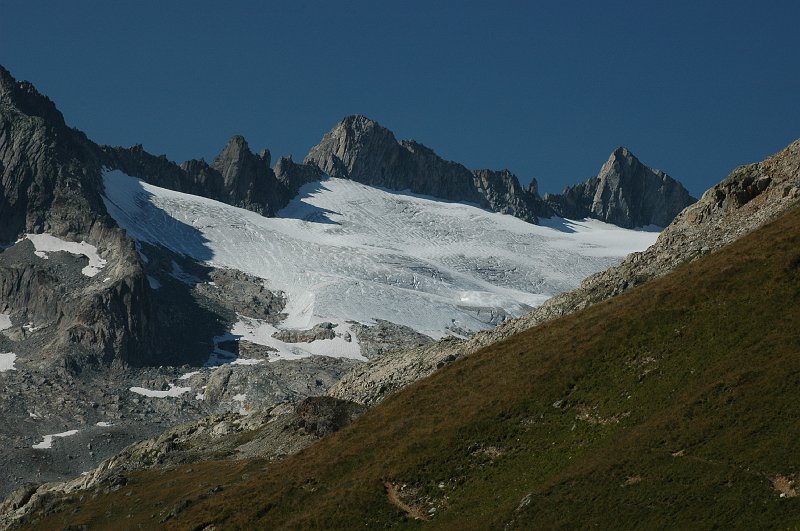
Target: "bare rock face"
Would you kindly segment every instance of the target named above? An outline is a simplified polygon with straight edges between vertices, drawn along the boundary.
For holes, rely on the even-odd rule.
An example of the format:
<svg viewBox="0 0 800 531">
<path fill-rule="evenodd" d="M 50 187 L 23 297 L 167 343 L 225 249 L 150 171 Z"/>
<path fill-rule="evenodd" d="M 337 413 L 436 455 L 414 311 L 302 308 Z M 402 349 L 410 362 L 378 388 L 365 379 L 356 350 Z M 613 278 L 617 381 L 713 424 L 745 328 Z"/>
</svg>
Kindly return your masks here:
<svg viewBox="0 0 800 531">
<path fill-rule="evenodd" d="M 398 142 L 392 132 L 364 116 L 351 116 L 346 118 L 325 135 L 320 143 L 311 150 L 305 160 L 306 164 L 313 164 L 332 177 L 350 179 L 367 185 L 378 186 L 400 191 L 405 190 L 446 200 L 475 203 L 487 209 L 512 215 L 529 222 L 537 222 L 537 214 L 548 215 L 550 211 L 540 198 L 521 187 L 517 178 L 508 171 L 498 172 L 483 170 L 473 172 L 460 164 L 442 159 L 431 149 L 415 141 L 405 140 Z"/>
<path fill-rule="evenodd" d="M 9 259 L 8 254 L 21 243 L 0 253 L 0 284 L 0 311 L 48 325 L 47 342 L 41 350 L 52 352 L 68 350 L 84 352 L 90 357 L 108 362 L 142 363 L 142 356 L 158 356 L 159 350 L 152 342 L 152 323 L 149 319 L 149 300 L 144 273 L 133 246 L 107 214 L 101 198 L 102 185 L 100 156 L 97 147 L 81 133 L 67 127 L 62 116 L 53 103 L 27 82 L 18 82 L 0 66 L 0 232 L 0 241 L 13 242 L 25 233 L 48 233 L 68 241 L 86 241 L 95 246 L 107 264 L 97 277 L 74 282 L 66 270 L 46 260 Z M 16 250 L 18 259 L 24 254 L 24 249 Z"/>
<path fill-rule="evenodd" d="M 179 166 L 162 155 L 156 156 L 147 153 L 140 144 L 129 148 L 102 146 L 100 150 L 103 163 L 108 168 L 120 170 L 129 175 L 139 178 L 157 186 L 212 199 L 270 216 L 285 205 L 294 195 L 281 184 L 270 167 L 271 157 L 268 150 L 263 150 L 259 155 L 253 154 L 244 138 L 239 135 L 232 137 L 210 165 L 202 160 L 190 160 Z"/>
<path fill-rule="evenodd" d="M 265 150 L 259 155 L 253 154 L 244 138 L 238 135 L 231 138 L 210 166 L 221 175 L 223 194 L 222 201 L 267 215 L 273 215 L 275 210 L 275 203 L 279 203 L 286 199 L 274 174 L 270 167 L 271 157 L 269 151 Z"/>
<path fill-rule="evenodd" d="M 301 187 L 308 183 L 324 179 L 325 175 L 315 164 L 299 164 L 293 161 L 291 157 L 281 157 L 276 164 L 274 170 L 277 180 L 284 186 L 286 190 L 294 196 Z"/>
<path fill-rule="evenodd" d="M 613 152 L 596 177 L 591 178 L 585 182 L 565 189 L 561 195 L 546 195 L 545 199 L 559 216 L 575 219 L 590 217 L 623 227 L 632 228 L 653 225 L 665 228 L 680 211 L 696 201 L 681 184 L 662 171 L 653 169 L 643 164 L 629 151 L 623 147 L 619 147 Z"/>
<path fill-rule="evenodd" d="M 496 171 L 485 169 L 473 171 L 476 187 L 480 190 L 491 210 L 501 213 L 510 215 L 532 223 L 537 223 L 539 217 L 551 217 L 553 214 L 552 209 L 538 196 L 538 185 L 534 179 L 527 190 L 522 188 L 517 178 L 508 170 Z"/>
<path fill-rule="evenodd" d="M 311 328 L 306 330 L 281 329 L 277 331 L 271 336 L 287 343 L 301 343 L 299 342 L 310 343 L 316 341 L 321 341 L 334 339 L 336 335 L 335 329 L 338 325 L 328 322 L 324 322 L 318 324 Z"/>
</svg>

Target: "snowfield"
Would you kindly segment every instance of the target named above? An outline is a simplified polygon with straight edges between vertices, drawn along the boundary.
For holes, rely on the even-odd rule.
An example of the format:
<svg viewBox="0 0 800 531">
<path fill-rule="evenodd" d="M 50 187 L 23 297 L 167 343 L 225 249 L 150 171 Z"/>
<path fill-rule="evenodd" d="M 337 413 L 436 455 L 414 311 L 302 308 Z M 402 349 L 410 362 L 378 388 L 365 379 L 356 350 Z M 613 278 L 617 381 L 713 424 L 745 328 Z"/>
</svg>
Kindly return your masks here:
<svg viewBox="0 0 800 531">
<path fill-rule="evenodd" d="M 16 370 L 15 364 L 16 358 L 16 353 L 0 353 L 0 372 L 4 372 L 14 370 Z"/>
<path fill-rule="evenodd" d="M 343 323 L 348 320 L 369 323 L 382 319 L 405 325 L 436 338 L 453 333 L 491 328 L 507 316 L 518 316 L 557 293 L 577 287 L 582 279 L 619 262 L 628 253 L 645 249 L 655 241 L 658 233 L 628 230 L 594 220 L 572 221 L 554 218 L 538 226 L 465 204 L 445 202 L 406 193 L 399 193 L 332 178 L 304 186 L 297 197 L 273 219 L 212 200 L 155 187 L 115 170 L 105 173 L 105 202 L 110 213 L 133 239 L 161 246 L 216 267 L 234 268 L 264 279 L 268 288 L 286 293 L 288 318 L 280 327 L 305 329 L 324 321 Z M 275 347 L 268 324 L 243 319 L 235 326 L 238 334 Z M 357 345 L 336 344 L 342 355 L 358 357 Z M 303 352 L 316 348 L 304 343 Z M 341 324 L 336 332 L 347 331 Z"/>
<path fill-rule="evenodd" d="M 64 240 L 49 234 L 44 233 L 42 234 L 26 234 L 25 238 L 29 239 L 34 245 L 36 249 L 34 253 L 37 256 L 44 259 L 48 259 L 48 252 L 64 251 L 76 255 L 82 255 L 87 257 L 89 261 L 88 265 L 82 269 L 82 274 L 88 277 L 94 277 L 106 264 L 106 260 L 101 258 L 96 247 L 88 243 L 84 242 L 77 243 Z"/>
<path fill-rule="evenodd" d="M 169 389 L 164 391 L 160 390 L 154 390 L 141 387 L 129 387 L 131 392 L 144 396 L 154 398 L 159 398 L 178 397 L 187 392 L 191 391 L 192 387 L 178 387 L 173 384 L 169 384 Z"/>
<path fill-rule="evenodd" d="M 44 435 L 42 442 L 32 445 L 32 449 L 51 449 L 54 438 L 58 437 L 62 438 L 72 436 L 78 433 L 79 430 L 75 429 L 60 433 L 48 435 Z"/>
</svg>

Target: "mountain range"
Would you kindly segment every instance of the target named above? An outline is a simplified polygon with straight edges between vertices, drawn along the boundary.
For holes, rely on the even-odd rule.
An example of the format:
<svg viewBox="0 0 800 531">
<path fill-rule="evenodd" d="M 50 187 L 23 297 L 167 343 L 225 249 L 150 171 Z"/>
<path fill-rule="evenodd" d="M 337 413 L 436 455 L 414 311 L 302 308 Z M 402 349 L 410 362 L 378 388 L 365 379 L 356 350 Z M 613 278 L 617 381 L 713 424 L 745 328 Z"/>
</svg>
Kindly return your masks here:
<svg viewBox="0 0 800 531">
<path fill-rule="evenodd" d="M 740 322 L 758 301 L 773 304 L 772 313 L 794 319 L 793 207 L 800 196 L 800 141 L 761 163 L 742 166 L 696 201 L 676 179 L 644 165 L 624 147 L 616 148 L 595 177 L 542 198 L 534 179 L 526 189 L 509 170 L 470 170 L 361 116 L 345 117 L 298 163 L 284 156 L 273 165 L 269 150 L 253 153 L 243 136 L 233 136 L 213 161 L 191 160 L 179 165 L 143 149 L 101 146 L 68 125 L 51 100 L 0 67 L 0 379 L 4 385 L 1 465 L 8 473 L 0 494 L 10 496 L 0 508 L 0 525 L 68 525 L 65 507 L 81 503 L 82 521 L 107 527 L 115 511 L 102 516 L 78 498 L 86 491 L 140 519 L 157 513 L 162 524 L 186 527 L 273 525 L 319 527 L 435 520 L 450 526 L 484 506 L 471 496 L 505 481 L 500 510 L 477 523 L 526 527 L 539 509 L 558 515 L 557 507 L 534 497 L 556 487 L 498 472 L 525 466 L 545 466 L 549 482 L 566 473 L 561 459 L 599 452 L 625 428 L 638 429 L 654 409 L 629 410 L 611 399 L 618 362 L 649 375 L 651 362 L 685 393 L 699 392 L 665 367 L 701 363 L 695 343 L 714 350 L 713 342 L 698 339 L 692 323 L 709 310 L 688 292 L 714 292 L 697 279 L 709 278 L 715 287 L 728 278 L 738 291 L 755 281 L 781 296 L 717 300 L 732 324 L 710 323 L 722 334 L 741 337 L 731 355 L 741 367 L 759 331 Z M 538 455 L 542 439 L 516 446 L 507 442 L 520 431 L 499 418 L 557 426 L 574 416 L 578 440 L 557 431 L 558 458 L 521 463 L 516 455 Z M 209 492 L 183 495 L 153 478 L 165 466 L 187 466 L 179 470 Z M 796 469 L 770 463 L 763 473 L 791 495 Z M 598 330 L 602 323 L 621 334 L 589 348 L 582 330 Z M 231 479 L 209 459 L 243 459 L 231 469 L 256 479 Z M 373 431 L 404 438 L 396 455 L 375 442 Z M 364 455 L 370 464 L 361 475 L 347 457 L 338 469 L 332 455 Z M 754 257 L 768 249 L 769 280 L 755 274 Z M 669 394 L 657 386 L 646 392 L 648 404 L 667 403 Z M 658 350 L 667 329 L 676 329 L 674 353 Z M 478 389 L 500 389 L 509 388 L 482 408 Z M 462 424 L 445 422 L 433 410 L 455 419 L 464 408 L 475 408 Z M 266 466 L 284 482 L 262 483 L 257 468 Z M 550 398 L 557 419 L 533 414 Z M 723 380 L 745 376 L 707 369 L 704 377 Z M 534 386 L 520 394 L 513 391 L 534 372 Z M 260 459 L 280 460 L 312 446 L 274 469 Z M 446 389 L 477 399 L 468 404 L 441 390 Z M 308 502 L 315 516 L 298 516 L 297 508 Z M 767 348 L 792 342 L 778 333 Z M 547 380 L 567 385 L 561 392 L 539 383 Z M 259 501 L 246 509 L 234 500 L 254 497 Z M 644 319 L 657 298 L 660 313 Z M 344 502 L 356 512 L 332 510 Z M 565 351 L 576 354 L 560 369 Z M 694 357 L 681 358 L 679 344 Z M 294 496 L 294 487 L 313 494 Z"/>
</svg>

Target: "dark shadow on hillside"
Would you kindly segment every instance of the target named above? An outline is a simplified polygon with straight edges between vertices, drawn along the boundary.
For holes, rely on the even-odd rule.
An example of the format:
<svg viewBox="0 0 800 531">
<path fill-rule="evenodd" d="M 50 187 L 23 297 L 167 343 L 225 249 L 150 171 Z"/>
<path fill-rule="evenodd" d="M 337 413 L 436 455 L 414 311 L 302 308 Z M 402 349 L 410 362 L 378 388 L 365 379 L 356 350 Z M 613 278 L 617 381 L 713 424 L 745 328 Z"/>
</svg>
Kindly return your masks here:
<svg viewBox="0 0 800 531">
<path fill-rule="evenodd" d="M 539 225 L 544 227 L 551 228 L 560 232 L 571 234 L 576 232 L 572 225 L 572 221 L 564 218 L 556 217 L 550 218 L 539 218 Z"/>
<path fill-rule="evenodd" d="M 291 201 L 288 206 L 278 212 L 277 216 L 286 219 L 296 219 L 308 222 L 326 224 L 339 225 L 339 223 L 331 219 L 329 215 L 341 215 L 340 213 L 327 209 L 316 206 L 303 201 L 327 189 L 324 185 L 324 181 L 315 181 L 306 184 L 301 187 L 297 195 Z"/>
<path fill-rule="evenodd" d="M 106 180 L 106 187 L 113 186 L 113 198 L 126 205 L 118 204 L 106 195 L 106 209 L 135 242 L 148 279 L 150 296 L 150 317 L 154 324 L 150 329 L 153 336 L 145 343 L 153 346 L 150 352 L 143 352 L 136 366 L 185 365 L 202 366 L 214 350 L 214 337 L 227 333 L 232 316 L 197 296 L 196 285 L 209 282 L 212 268 L 202 263 L 213 258 L 213 252 L 206 237 L 196 228 L 176 219 L 153 202 L 153 194 L 146 190 L 139 179 Z M 170 247 L 145 243 L 147 241 L 166 241 Z"/>
</svg>

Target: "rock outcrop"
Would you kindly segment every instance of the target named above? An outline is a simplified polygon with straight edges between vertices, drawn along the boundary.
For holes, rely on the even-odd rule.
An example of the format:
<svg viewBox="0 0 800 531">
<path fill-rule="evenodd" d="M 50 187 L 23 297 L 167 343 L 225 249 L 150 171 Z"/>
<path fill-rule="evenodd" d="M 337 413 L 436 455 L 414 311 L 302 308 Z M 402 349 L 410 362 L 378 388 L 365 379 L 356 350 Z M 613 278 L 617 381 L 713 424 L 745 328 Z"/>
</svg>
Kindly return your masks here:
<svg viewBox="0 0 800 531">
<path fill-rule="evenodd" d="M 310 164 L 299 164 L 293 161 L 291 157 L 281 157 L 276 164 L 274 170 L 277 179 L 285 188 L 288 191 L 294 195 L 304 185 L 311 182 L 324 179 L 325 175 L 316 165 Z"/>
<path fill-rule="evenodd" d="M 66 126 L 63 116 L 49 99 L 42 95 L 29 83 L 16 81 L 6 69 L 0 69 L 0 241 L 13 242 L 26 233 L 47 233 L 68 241 L 85 241 L 95 246 L 106 263 L 102 275 L 76 283 L 71 279 L 69 271 L 46 260 L 0 259 L 0 312 L 10 313 L 21 319 L 47 325 L 47 344 L 42 346 L 42 352 L 68 351 L 106 362 L 143 363 L 146 357 L 158 357 L 160 351 L 155 343 L 145 276 L 133 245 L 107 214 L 101 198 L 101 163 L 98 148 L 81 133 Z M 0 254 L 12 252 L 17 245 Z M 32 258 L 33 254 L 30 248 L 26 256 Z"/>
<path fill-rule="evenodd" d="M 510 214 L 530 222 L 537 222 L 537 212 L 546 216 L 550 211 L 539 197 L 522 188 L 517 178 L 507 171 L 499 172 L 484 170 L 473 172 L 460 164 L 442 159 L 431 149 L 417 142 L 409 140 L 397 141 L 393 133 L 376 122 L 363 116 L 349 116 L 336 125 L 306 157 L 305 163 L 314 165 L 330 176 L 357 181 L 364 184 L 436 197 L 444 200 L 474 203 L 492 211 Z"/>
<path fill-rule="evenodd" d="M 590 217 L 627 228 L 655 225 L 661 227 L 667 226 L 678 213 L 696 201 L 681 184 L 662 171 L 653 169 L 643 164 L 627 148 L 619 147 L 614 151 L 596 176 L 583 183 L 566 188 L 561 195 L 545 194 L 545 200 L 559 216 L 574 219 Z"/>
<path fill-rule="evenodd" d="M 552 217 L 554 213 L 550 206 L 538 195 L 538 184 L 534 178 L 527 190 L 522 188 L 517 177 L 508 170 L 496 171 L 483 169 L 473 171 L 475 185 L 483 196 L 490 210 L 509 215 L 534 223 L 541 217 Z"/>
</svg>

